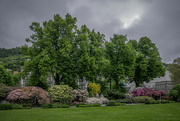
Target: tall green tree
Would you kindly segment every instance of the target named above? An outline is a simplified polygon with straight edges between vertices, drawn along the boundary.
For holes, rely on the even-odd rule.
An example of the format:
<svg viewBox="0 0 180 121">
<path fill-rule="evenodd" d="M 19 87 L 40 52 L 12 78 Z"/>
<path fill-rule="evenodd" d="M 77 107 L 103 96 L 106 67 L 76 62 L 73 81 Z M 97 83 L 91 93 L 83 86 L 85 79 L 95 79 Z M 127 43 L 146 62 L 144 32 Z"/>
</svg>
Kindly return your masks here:
<svg viewBox="0 0 180 121">
<path fill-rule="evenodd" d="M 86 25 L 83 25 L 79 31 L 78 32 L 77 40 L 78 50 L 77 49 L 78 55 L 78 70 L 79 70 L 78 74 L 82 77 L 86 77 L 86 80 L 91 81 L 95 81 L 101 80 L 101 78 L 103 75 L 102 70 L 103 72 L 104 66 L 104 64 L 108 62 L 105 58 L 105 54 L 104 47 L 105 37 L 104 35 L 99 33 L 100 32 L 95 32 L 95 30 L 89 30 Z"/>
<path fill-rule="evenodd" d="M 76 18 L 70 17 L 72 16 L 68 14 L 63 18 L 57 14 L 55 15 L 53 20 L 45 21 L 41 27 L 38 22 L 33 22 L 30 28 L 34 33 L 29 38 L 25 40 L 33 45 L 29 47 L 26 45 L 21 47 L 23 54 L 30 56 L 30 60 L 26 61 L 23 71 L 24 77 L 28 76 L 30 71 L 29 81 L 30 79 L 31 85 L 35 85 L 39 82 L 45 83 L 48 74 L 53 75 L 56 84 L 67 84 L 73 88 L 77 88 L 76 80 L 86 78 L 87 81 L 92 81 L 97 79 L 101 74 L 102 66 L 104 62 L 104 49 L 103 51 L 104 43 L 103 45 L 104 40 L 104 36 L 98 32 L 93 31 L 89 30 L 84 24 L 80 29 L 77 28 L 76 23 Z"/>
<path fill-rule="evenodd" d="M 76 18 L 74 18 L 69 14 L 67 14 L 64 19 L 59 14 L 55 15 L 53 20 L 45 21 L 41 27 L 39 23 L 35 22 L 34 21 L 30 27 L 30 29 L 34 32 L 26 41 L 31 43 L 33 45 L 29 47 L 26 45 L 21 47 L 21 49 L 24 55 L 28 55 L 30 56 L 30 60 L 25 63 L 25 66 L 23 72 L 26 73 L 31 72 L 29 78 L 31 78 L 31 82 L 38 82 L 40 81 L 46 83 L 44 82 L 46 79 L 48 74 L 51 74 L 54 78 L 56 84 L 65 83 L 69 83 L 70 86 L 76 86 L 74 84 L 73 76 L 74 66 L 72 61 L 76 61 L 72 58 L 73 56 L 73 49 L 72 43 L 74 43 L 75 39 L 76 22 Z"/>
<path fill-rule="evenodd" d="M 134 74 L 134 70 L 136 55 L 136 51 L 132 48 L 131 44 L 127 44 L 127 37 L 123 35 L 121 35 L 115 34 L 110 40 L 110 42 L 106 42 L 106 55 L 110 62 L 109 66 L 107 66 L 107 71 L 106 69 L 107 74 L 106 75 L 109 79 L 110 81 L 114 81 L 115 83 L 115 87 L 116 89 L 120 88 L 120 84 L 124 79 L 125 81 L 128 77 L 132 77 Z"/>
<path fill-rule="evenodd" d="M 178 57 L 175 59 L 174 60 L 172 64 L 169 64 L 168 70 L 170 71 L 170 75 L 171 81 L 175 84 L 180 84 L 180 57 Z"/>
<path fill-rule="evenodd" d="M 134 76 L 133 76 L 129 78 L 130 82 L 135 82 L 137 88 L 139 86 L 144 82 L 148 82 L 152 80 L 153 78 L 160 77 L 165 75 L 165 68 L 162 63 L 160 55 L 157 48 L 154 43 L 152 43 L 150 39 L 146 37 L 142 37 L 142 39 L 141 37 L 138 43 L 136 40 L 131 40 L 127 43 L 130 43 L 134 48 L 137 52 L 137 55 L 135 67 L 135 71 Z"/>
</svg>

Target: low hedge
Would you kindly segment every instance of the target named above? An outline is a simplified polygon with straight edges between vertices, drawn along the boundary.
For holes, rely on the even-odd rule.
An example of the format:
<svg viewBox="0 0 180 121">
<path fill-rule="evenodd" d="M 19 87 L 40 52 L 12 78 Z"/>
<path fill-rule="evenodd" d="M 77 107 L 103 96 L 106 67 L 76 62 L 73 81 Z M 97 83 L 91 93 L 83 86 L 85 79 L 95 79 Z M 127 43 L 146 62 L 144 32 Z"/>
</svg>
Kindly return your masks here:
<svg viewBox="0 0 180 121">
<path fill-rule="evenodd" d="M 92 107 L 101 107 L 101 104 L 92 104 Z"/>
<path fill-rule="evenodd" d="M 154 101 L 154 98 L 146 96 L 139 96 L 132 98 L 132 101 L 135 103 L 144 103 Z"/>
<path fill-rule="evenodd" d="M 77 106 L 75 107 L 79 107 L 79 105 L 88 105 L 85 103 L 80 103 L 75 105 Z"/>
<path fill-rule="evenodd" d="M 101 104 L 85 104 L 81 105 L 81 104 L 76 107 L 101 107 Z"/>
<path fill-rule="evenodd" d="M 78 105 L 78 107 L 87 107 L 87 105 Z"/>
<path fill-rule="evenodd" d="M 149 104 L 159 104 L 161 102 L 158 100 L 154 100 L 149 102 L 151 103 Z"/>
<path fill-rule="evenodd" d="M 169 103 L 169 100 L 161 100 L 161 102 L 162 104 L 167 103 Z"/>
<path fill-rule="evenodd" d="M 6 104 L 0 104 L 0 110 L 9 110 L 13 109 L 13 105 L 9 103 L 4 103 Z"/>
<path fill-rule="evenodd" d="M 61 108 L 69 108 L 69 105 L 66 104 L 62 104 Z"/>
<path fill-rule="evenodd" d="M 19 104 L 14 104 L 7 103 L 3 104 L 0 104 L 0 110 L 5 110 L 18 109 L 30 109 L 32 108 L 28 106 L 24 107 L 23 106 Z"/>
<path fill-rule="evenodd" d="M 24 107 L 22 105 L 18 104 L 14 104 L 13 107 L 13 109 L 24 109 Z"/>
</svg>

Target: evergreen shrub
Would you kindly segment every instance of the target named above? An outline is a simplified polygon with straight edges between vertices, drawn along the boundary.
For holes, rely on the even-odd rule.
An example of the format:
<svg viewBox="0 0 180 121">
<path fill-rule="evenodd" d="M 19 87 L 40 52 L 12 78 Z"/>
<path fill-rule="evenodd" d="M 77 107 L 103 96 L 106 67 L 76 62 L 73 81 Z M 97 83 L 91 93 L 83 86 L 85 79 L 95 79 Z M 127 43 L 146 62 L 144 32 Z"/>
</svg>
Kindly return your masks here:
<svg viewBox="0 0 180 121">
<path fill-rule="evenodd" d="M 107 106 L 116 106 L 115 101 L 114 100 L 110 100 L 106 105 Z"/>
<path fill-rule="evenodd" d="M 132 97 L 132 101 L 135 103 L 144 103 L 148 101 L 149 101 L 149 102 L 154 100 L 154 98 L 146 96 L 138 96 L 133 98 Z"/>
<path fill-rule="evenodd" d="M 109 100 L 120 99 L 124 99 L 125 97 L 124 93 L 123 93 L 118 90 L 115 89 L 111 90 L 105 90 L 103 93 L 104 97 L 108 98 Z"/>
<path fill-rule="evenodd" d="M 175 101 L 180 101 L 180 84 L 178 84 L 174 86 L 169 93 L 169 97 L 173 97 L 171 98 Z"/>
</svg>

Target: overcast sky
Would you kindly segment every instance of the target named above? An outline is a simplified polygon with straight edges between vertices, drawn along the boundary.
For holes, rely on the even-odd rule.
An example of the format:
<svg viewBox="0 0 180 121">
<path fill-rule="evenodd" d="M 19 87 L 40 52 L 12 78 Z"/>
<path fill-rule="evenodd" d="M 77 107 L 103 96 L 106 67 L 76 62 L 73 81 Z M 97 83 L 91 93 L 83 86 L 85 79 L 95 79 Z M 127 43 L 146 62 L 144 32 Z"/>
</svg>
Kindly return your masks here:
<svg viewBox="0 0 180 121">
<path fill-rule="evenodd" d="M 69 12 L 73 17 L 77 17 L 77 24 L 79 27 L 85 23 L 90 29 L 94 29 L 105 35 L 107 40 L 115 34 L 122 34 L 127 35 L 128 39 L 134 39 L 138 40 L 142 37 L 146 36 L 151 39 L 153 43 L 155 43 L 159 50 L 163 62 L 172 62 L 176 57 L 180 57 L 180 0 L 0 0 L 0 48 L 7 48 L 18 47 L 25 44 L 25 38 L 27 38 L 32 34 L 28 26 L 34 21 L 41 23 L 48 20 L 53 19 L 54 14 L 59 14 L 63 17 Z"/>
</svg>

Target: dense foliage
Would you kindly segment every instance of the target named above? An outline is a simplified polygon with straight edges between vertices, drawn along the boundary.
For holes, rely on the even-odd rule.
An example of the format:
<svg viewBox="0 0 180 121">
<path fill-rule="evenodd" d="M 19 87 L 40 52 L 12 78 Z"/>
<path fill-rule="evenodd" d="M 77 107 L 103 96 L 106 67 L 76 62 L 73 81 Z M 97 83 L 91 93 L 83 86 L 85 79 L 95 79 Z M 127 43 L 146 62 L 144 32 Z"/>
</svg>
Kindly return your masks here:
<svg viewBox="0 0 180 121">
<path fill-rule="evenodd" d="M 152 79 L 157 77 L 164 76 L 165 74 L 165 68 L 161 60 L 162 60 L 158 51 L 158 49 L 154 43 L 148 38 L 147 37 L 144 37 L 140 38 L 139 42 L 135 41 L 137 40 L 131 40 L 127 43 L 130 43 L 136 51 L 137 53 L 135 68 L 135 70 L 134 75 L 130 78 L 129 79 L 130 82 L 135 82 L 137 88 L 138 87 L 144 82 L 148 82 L 152 80 Z"/>
<path fill-rule="evenodd" d="M 0 104 L 0 110 L 9 110 L 13 109 L 13 105 L 9 103 L 4 103 L 6 104 Z"/>
<path fill-rule="evenodd" d="M 0 65 L 0 83 L 2 83 L 6 85 L 7 86 L 14 86 L 19 84 L 20 78 L 20 74 L 12 74 L 12 72 L 5 69 L 4 66 Z"/>
<path fill-rule="evenodd" d="M 23 56 L 21 53 L 20 55 L 16 55 L 10 56 L 4 58 L 0 58 L 0 64 L 2 65 L 7 69 L 11 69 L 12 71 L 16 71 L 20 72 L 22 67 L 24 66 L 24 62 L 30 58 L 27 56 Z"/>
<path fill-rule="evenodd" d="M 20 47 L 15 47 L 17 48 L 6 49 L 4 48 L 0 48 L 0 58 L 2 58 L 15 55 L 22 54 L 20 50 Z"/>
<path fill-rule="evenodd" d="M 55 15 L 53 20 L 45 21 L 41 27 L 40 24 L 41 23 L 33 22 L 30 28 L 34 33 L 32 34 L 30 38 L 26 39 L 26 41 L 32 43 L 32 46 L 28 47 L 27 45 L 21 47 L 22 51 L 24 55 L 30 56 L 30 60 L 25 63 L 23 73 L 27 78 L 28 72 L 31 72 L 30 76 L 28 77 L 30 82 L 34 83 L 34 80 L 39 81 L 45 82 L 48 74 L 52 74 L 56 84 L 67 84 L 74 88 L 78 88 L 76 81 L 80 79 L 86 78 L 86 80 L 95 80 L 102 75 L 101 71 L 103 68 L 104 61 L 103 50 L 104 35 L 100 34 L 99 32 L 91 31 L 84 25 L 78 30 L 76 23 L 77 19 L 68 14 L 63 19 L 59 14 Z"/>
<path fill-rule="evenodd" d="M 176 101 L 180 101 L 180 84 L 178 84 L 174 86 L 169 93 L 170 98 L 172 95 L 172 99 Z"/>
<path fill-rule="evenodd" d="M 73 95 L 72 90 L 73 92 L 72 87 L 70 87 L 67 85 L 56 85 L 48 89 L 48 91 L 52 101 L 62 103 L 70 104 L 74 98 Z"/>
<path fill-rule="evenodd" d="M 116 34 L 109 40 L 111 41 L 105 41 L 105 36 L 99 32 L 95 32 L 95 30 L 88 29 L 86 25 L 81 26 L 79 29 L 76 24 L 77 19 L 72 17 L 70 14 L 66 14 L 63 19 L 59 14 L 55 14 L 53 20 L 44 21 L 42 25 L 37 22 L 33 22 L 29 28 L 34 32 L 30 37 L 25 40 L 33 46 L 28 46 L 26 45 L 21 47 L 21 51 L 25 56 L 29 56 L 30 58 L 24 65 L 23 72 L 24 78 L 28 78 L 29 84 L 32 85 L 36 85 L 40 83 L 45 85 L 48 75 L 52 75 L 55 81 L 55 85 L 64 84 L 68 85 L 74 89 L 78 89 L 77 81 L 81 81 L 85 80 L 88 81 L 101 82 L 105 79 L 109 82 L 110 86 L 110 90 L 113 83 L 113 88 L 123 92 L 122 88 L 121 83 L 125 81 L 128 82 L 135 82 L 137 87 L 144 82 L 148 82 L 154 78 L 162 76 L 165 74 L 165 68 L 164 68 L 157 48 L 154 43 L 152 43 L 150 39 L 146 37 L 141 37 L 138 43 L 136 40 L 127 40 L 127 36 Z M 100 83 L 103 91 L 105 88 L 104 83 Z"/>
<path fill-rule="evenodd" d="M 168 70 L 170 71 L 170 75 L 171 81 L 175 84 L 180 84 L 180 57 L 178 57 L 175 59 L 174 60 L 172 64 L 169 64 Z"/>
<path fill-rule="evenodd" d="M 106 47 L 106 56 L 110 63 L 107 67 L 106 70 L 106 75 L 105 75 L 108 79 L 110 83 L 110 89 L 111 87 L 111 81 L 114 81 L 115 83 L 115 89 L 117 89 L 121 91 L 121 88 L 120 83 L 128 77 L 132 77 L 134 74 L 134 69 L 136 57 L 136 52 L 129 43 L 128 45 L 127 42 L 127 37 L 122 35 L 116 35 L 116 34 L 112 37 L 114 38 L 110 38 L 110 42 L 107 42 L 105 43 Z"/>
<path fill-rule="evenodd" d="M 119 91 L 119 90 L 114 89 L 112 90 L 105 90 L 103 93 L 104 97 L 108 98 L 109 100 L 116 99 L 121 99 L 125 98 L 125 97 L 124 93 Z"/>
<path fill-rule="evenodd" d="M 21 89 L 17 89 L 9 93 L 9 94 L 6 99 L 11 102 L 13 103 L 26 104 L 30 103 L 36 105 L 34 104 L 39 104 L 50 103 L 50 98 L 48 92 L 44 91 L 42 88 L 38 87 L 35 87 L 31 86 L 29 87 L 25 87 Z"/>
</svg>

